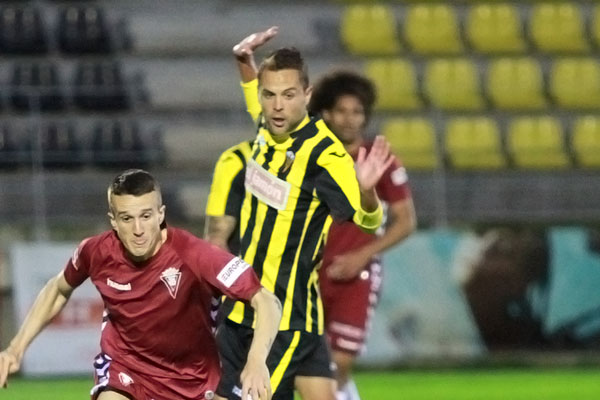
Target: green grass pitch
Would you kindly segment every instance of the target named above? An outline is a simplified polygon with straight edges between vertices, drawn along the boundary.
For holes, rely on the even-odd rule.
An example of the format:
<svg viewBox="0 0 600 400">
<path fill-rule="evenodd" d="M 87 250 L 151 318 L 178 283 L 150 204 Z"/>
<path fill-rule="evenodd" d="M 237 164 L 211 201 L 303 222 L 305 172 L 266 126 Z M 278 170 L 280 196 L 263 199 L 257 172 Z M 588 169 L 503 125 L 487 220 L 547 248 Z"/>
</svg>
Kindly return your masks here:
<svg viewBox="0 0 600 400">
<path fill-rule="evenodd" d="M 356 381 L 363 400 L 495 400 L 587 400 L 600 399 L 600 368 L 558 369 L 483 369 L 426 371 L 420 370 L 406 370 L 394 372 L 371 371 L 356 374 Z M 65 379 L 29 379 L 18 378 L 10 380 L 8 389 L 0 390 L 0 399 L 21 400 L 74 400 L 89 399 L 88 393 L 92 385 L 92 378 Z"/>
</svg>

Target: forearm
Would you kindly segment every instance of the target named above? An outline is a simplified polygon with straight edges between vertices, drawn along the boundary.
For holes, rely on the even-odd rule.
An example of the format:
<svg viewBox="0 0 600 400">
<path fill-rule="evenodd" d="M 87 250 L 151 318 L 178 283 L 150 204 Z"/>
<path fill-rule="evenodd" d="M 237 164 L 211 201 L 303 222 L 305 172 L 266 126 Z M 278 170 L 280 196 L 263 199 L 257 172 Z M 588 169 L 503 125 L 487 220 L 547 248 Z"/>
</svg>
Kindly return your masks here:
<svg viewBox="0 0 600 400">
<path fill-rule="evenodd" d="M 244 58 L 240 57 L 236 57 L 238 70 L 240 75 L 240 78 L 243 83 L 247 83 L 257 78 L 257 68 L 253 57 L 248 57 Z"/>
<path fill-rule="evenodd" d="M 214 244 L 227 251 L 229 251 L 228 244 L 229 239 L 235 229 L 236 221 L 234 217 L 226 215 L 220 216 L 208 216 L 207 214 L 205 225 L 205 239 Z"/>
<path fill-rule="evenodd" d="M 256 312 L 256 324 L 253 338 L 248 355 L 248 359 L 263 363 L 265 362 L 278 331 L 281 318 L 281 304 L 274 294 L 263 288 L 252 298 L 252 306 Z"/>
<path fill-rule="evenodd" d="M 68 300 L 68 296 L 62 294 L 59 288 L 59 275 L 50 280 L 41 291 L 28 313 L 21 327 L 9 345 L 9 349 L 20 359 L 29 345 L 34 339 L 44 328 L 63 308 Z"/>
</svg>

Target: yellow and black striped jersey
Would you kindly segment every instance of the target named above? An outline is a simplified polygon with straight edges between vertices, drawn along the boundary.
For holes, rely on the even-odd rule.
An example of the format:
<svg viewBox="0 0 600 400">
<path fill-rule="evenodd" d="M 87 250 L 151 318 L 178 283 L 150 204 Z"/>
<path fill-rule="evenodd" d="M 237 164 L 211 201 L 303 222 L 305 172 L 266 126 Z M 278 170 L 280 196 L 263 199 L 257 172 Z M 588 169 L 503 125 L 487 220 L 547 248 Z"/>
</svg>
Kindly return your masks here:
<svg viewBox="0 0 600 400">
<path fill-rule="evenodd" d="M 246 191 L 240 214 L 241 257 L 253 266 L 263 286 L 274 293 L 282 303 L 283 311 L 280 330 L 301 330 L 323 334 L 323 310 L 318 287 L 318 276 L 316 268 L 320 260 L 320 251 L 331 222 L 330 214 L 337 220 L 353 220 L 366 230 L 375 230 L 381 223 L 382 211 L 380 206 L 375 212 L 368 213 L 361 209 L 359 188 L 352 159 L 338 140 L 321 119 L 307 116 L 298 129 L 290 134 L 284 142 L 277 143 L 268 131 L 259 124 L 258 133 L 252 148 L 252 154 L 246 165 L 245 182 Z M 255 322 L 252 308 L 242 303 L 226 299 L 223 310 L 231 321 L 249 326 Z"/>
<path fill-rule="evenodd" d="M 211 187 L 206 207 L 206 215 L 216 217 L 224 216 L 225 215 L 235 217 L 238 222 L 228 242 L 229 251 L 235 254 L 239 253 L 239 219 L 241 208 L 245 193 L 244 184 L 244 178 L 247 159 L 250 157 L 253 140 L 242 142 L 225 150 L 219 158 L 215 166 Z"/>
</svg>

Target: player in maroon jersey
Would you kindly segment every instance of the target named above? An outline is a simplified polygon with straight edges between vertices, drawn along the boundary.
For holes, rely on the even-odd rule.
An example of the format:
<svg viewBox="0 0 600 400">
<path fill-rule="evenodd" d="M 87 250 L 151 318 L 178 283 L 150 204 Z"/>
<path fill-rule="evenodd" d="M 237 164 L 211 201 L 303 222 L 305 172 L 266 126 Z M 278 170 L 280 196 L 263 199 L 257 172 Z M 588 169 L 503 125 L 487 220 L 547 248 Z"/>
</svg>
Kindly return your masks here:
<svg viewBox="0 0 600 400">
<path fill-rule="evenodd" d="M 378 254 L 403 240 L 415 229 L 416 219 L 406 172 L 399 162 L 395 162 L 384 174 L 376 186 L 377 195 L 387 204 L 388 223 L 382 233 L 376 236 L 364 233 L 351 222 L 332 223 L 325 246 L 322 266 L 319 272 L 320 286 L 323 299 L 326 329 L 332 352 L 332 357 L 337 366 L 338 400 L 359 400 L 359 396 L 350 375 L 355 359 L 365 344 L 369 320 L 377 301 L 381 280 L 381 266 Z M 323 76 L 315 85 L 309 107 L 312 112 L 320 113 L 327 125 L 342 142 L 350 155 L 355 159 L 361 146 L 369 149 L 370 145 L 363 137 L 375 100 L 375 91 L 371 81 L 353 71 L 337 70 Z"/>
<path fill-rule="evenodd" d="M 96 383 L 92 390 L 92 399 L 107 400 L 135 399 L 139 400 L 212 399 L 220 377 L 220 365 L 213 331 L 215 322 L 211 312 L 222 294 L 250 303 L 257 312 L 256 329 L 248 359 L 241 375 L 243 393 L 254 400 L 271 398 L 270 379 L 265 360 L 278 329 L 281 312 L 277 298 L 261 286 L 252 268 L 242 260 L 182 230 L 164 225 L 165 211 L 158 183 L 150 174 L 142 170 L 128 170 L 117 176 L 108 188 L 109 216 L 113 230 L 83 240 L 63 271 L 49 281 L 39 295 L 19 331 L 6 350 L 0 353 L 0 387 L 6 386 L 7 375 L 18 370 L 25 350 L 34 338 L 64 306 L 73 290 L 89 278 L 99 291 L 105 305 L 105 315 L 102 326 L 101 351 L 94 362 Z"/>
</svg>

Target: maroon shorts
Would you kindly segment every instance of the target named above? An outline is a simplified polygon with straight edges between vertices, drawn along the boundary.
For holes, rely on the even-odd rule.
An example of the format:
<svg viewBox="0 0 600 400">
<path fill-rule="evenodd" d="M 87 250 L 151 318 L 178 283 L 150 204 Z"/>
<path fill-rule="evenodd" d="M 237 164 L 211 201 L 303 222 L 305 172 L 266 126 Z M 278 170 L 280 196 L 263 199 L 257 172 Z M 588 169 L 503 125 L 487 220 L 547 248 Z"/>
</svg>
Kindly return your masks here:
<svg viewBox="0 0 600 400">
<path fill-rule="evenodd" d="M 351 281 L 334 281 L 327 277 L 324 268 L 320 272 L 320 286 L 324 308 L 326 333 L 332 349 L 352 354 L 358 354 L 363 349 L 368 331 L 370 319 L 378 300 L 381 284 L 381 277 L 382 267 L 378 260 L 373 262 L 363 270 L 359 277 Z"/>
<path fill-rule="evenodd" d="M 197 379 L 183 379 L 179 380 L 163 377 L 150 376 L 132 371 L 123 366 L 104 353 L 100 353 L 94 360 L 95 378 L 95 385 L 91 391 L 91 399 L 96 400 L 102 391 L 109 390 L 117 392 L 131 399 L 138 400 L 164 400 L 179 399 L 186 400 L 213 399 L 215 387 L 211 390 L 205 390 Z"/>
</svg>

